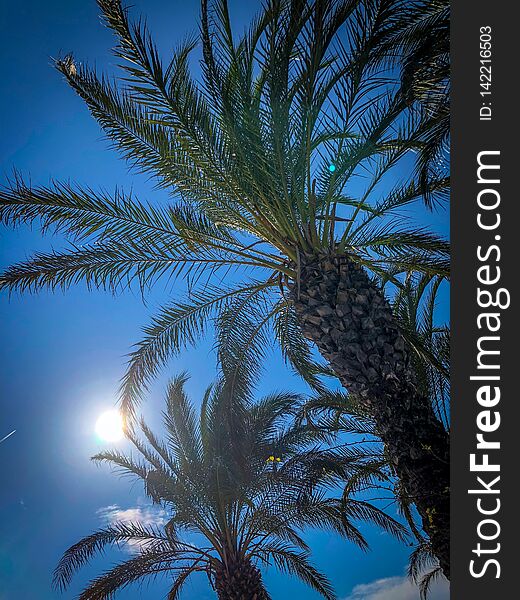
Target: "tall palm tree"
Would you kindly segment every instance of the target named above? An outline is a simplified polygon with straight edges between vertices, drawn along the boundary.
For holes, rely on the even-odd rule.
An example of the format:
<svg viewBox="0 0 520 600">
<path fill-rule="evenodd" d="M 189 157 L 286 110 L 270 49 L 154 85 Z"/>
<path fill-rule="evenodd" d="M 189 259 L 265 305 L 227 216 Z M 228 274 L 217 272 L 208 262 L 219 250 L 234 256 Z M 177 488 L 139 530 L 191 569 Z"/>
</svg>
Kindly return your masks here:
<svg viewBox="0 0 520 600">
<path fill-rule="evenodd" d="M 81 96 L 114 145 L 137 168 L 152 175 L 174 198 L 169 204 L 150 205 L 118 190 L 113 196 L 67 183 L 33 187 L 17 175 L 0 197 L 2 222 L 12 224 L 38 222 L 43 232 L 55 229 L 73 240 L 66 250 L 40 254 L 3 272 L 0 287 L 15 290 L 66 287 L 83 279 L 87 285 L 117 291 L 136 283 L 144 290 L 159 279 L 187 280 L 188 297 L 167 303 L 145 330 L 145 336 L 132 354 L 122 388 L 123 407 L 131 413 L 148 381 L 170 355 L 204 335 L 210 322 L 216 323 L 221 361 L 246 359 L 254 374 L 272 331 L 289 363 L 315 387 L 322 386 L 323 365 L 312 354 L 312 342 L 344 386 L 364 400 L 407 495 L 414 499 L 424 527 L 445 573 L 449 576 L 449 439 L 427 398 L 416 384 L 412 364 L 413 350 L 408 347 L 381 286 L 381 278 L 401 286 L 400 273 L 411 271 L 447 275 L 448 249 L 446 242 L 415 223 L 405 209 L 424 197 L 424 184 L 406 175 L 415 170 L 409 152 L 422 149 L 431 121 L 422 111 L 412 110 L 397 78 L 382 59 L 381 50 L 394 30 L 395 2 L 388 0 L 270 0 L 242 37 L 234 38 L 226 0 L 202 1 L 200 41 L 202 49 L 200 82 L 190 74 L 190 58 L 197 43 L 189 39 L 164 65 L 144 22 L 133 23 L 119 0 L 98 0 L 108 27 L 116 33 L 122 77 L 116 82 L 67 56 L 56 64 L 74 91 Z M 446 177 L 429 179 L 428 192 L 444 197 L 450 183 Z"/>
<path fill-rule="evenodd" d="M 436 320 L 436 306 L 444 278 L 409 273 L 393 298 L 393 310 L 408 345 L 415 349 L 412 360 L 416 384 L 429 400 L 438 418 L 449 432 L 449 406 L 450 388 L 449 375 L 450 353 L 449 326 Z M 421 532 L 412 509 L 414 502 L 395 478 L 395 472 L 383 448 L 378 457 L 377 444 L 373 448 L 370 467 L 360 471 L 346 482 L 343 498 L 349 498 L 351 494 L 363 493 L 365 498 L 377 497 L 396 504 L 414 536 L 416 544 L 410 558 L 409 576 L 419 587 L 421 598 L 426 600 L 432 582 L 443 573 L 430 541 Z M 316 428 L 327 432 L 341 434 L 362 434 L 365 445 L 376 444 L 376 427 L 361 399 L 352 394 L 345 394 L 339 391 L 329 391 L 308 399 L 303 406 L 299 418 Z"/>
<path fill-rule="evenodd" d="M 81 600 L 100 600 L 113 598 L 114 593 L 132 583 L 162 573 L 172 579 L 168 600 L 177 598 L 189 577 L 196 572 L 206 573 L 220 600 L 265 600 L 269 598 L 258 566 L 272 564 L 282 571 L 298 577 L 325 598 L 335 598 L 330 581 L 309 562 L 309 548 L 301 536 L 302 529 L 308 527 L 331 529 L 365 550 L 368 545 L 353 521 L 373 523 L 402 539 L 405 528 L 369 502 L 350 498 L 345 502 L 324 492 L 351 475 L 369 468 L 372 462 L 372 453 L 359 447 L 341 446 L 334 448 L 322 443 L 329 436 L 294 421 L 294 416 L 303 399 L 295 394 L 279 393 L 254 401 L 243 378 L 219 381 L 204 394 L 198 416 L 185 390 L 186 375 L 179 375 L 168 386 L 164 416 L 165 440 L 161 441 L 142 420 L 140 424 L 141 436 L 130 430 L 126 433 L 141 459 L 115 451 L 105 451 L 93 457 L 95 461 L 111 464 L 124 474 L 130 474 L 143 482 L 146 493 L 154 502 L 162 505 L 171 517 L 163 529 L 138 523 L 116 523 L 84 538 L 67 550 L 55 571 L 54 585 L 62 590 L 68 586 L 74 573 L 94 556 L 110 546 L 131 543 L 138 553 L 90 582 L 80 596 Z"/>
</svg>

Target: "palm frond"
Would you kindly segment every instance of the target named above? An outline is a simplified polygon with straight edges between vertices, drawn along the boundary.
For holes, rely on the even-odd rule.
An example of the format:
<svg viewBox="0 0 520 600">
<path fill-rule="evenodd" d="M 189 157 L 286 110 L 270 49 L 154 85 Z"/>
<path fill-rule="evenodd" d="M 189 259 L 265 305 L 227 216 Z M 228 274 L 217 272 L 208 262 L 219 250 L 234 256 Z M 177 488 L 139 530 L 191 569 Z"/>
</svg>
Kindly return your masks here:
<svg viewBox="0 0 520 600">
<path fill-rule="evenodd" d="M 191 462 L 197 462 L 201 460 L 203 449 L 200 442 L 200 433 L 197 427 L 196 417 L 194 409 L 185 391 L 184 387 L 188 379 L 187 374 L 181 374 L 175 378 L 169 383 L 167 391 L 166 411 L 163 415 L 164 421 L 168 434 L 169 446 L 175 454 L 178 460 L 182 460 L 189 464 Z"/>
<path fill-rule="evenodd" d="M 53 585 L 62 591 L 68 587 L 74 573 L 84 566 L 97 553 L 101 553 L 107 545 L 119 545 L 123 543 L 134 541 L 154 543 L 162 550 L 159 554 L 164 555 L 164 548 L 170 542 L 155 528 L 137 523 L 119 523 L 98 531 L 84 538 L 69 548 L 64 554 L 55 570 L 53 578 Z M 167 550 L 170 561 L 174 556 L 174 552 L 170 546 Z"/>
<path fill-rule="evenodd" d="M 441 567 L 436 567 L 423 576 L 419 583 L 419 587 L 421 596 L 421 600 L 427 600 L 430 589 L 435 580 L 443 576 L 443 572 Z"/>
<path fill-rule="evenodd" d="M 148 579 L 161 575 L 171 574 L 172 570 L 171 564 L 172 560 L 172 552 L 147 552 L 146 554 L 140 555 L 117 565 L 102 575 L 91 581 L 79 596 L 79 600 L 111 600 L 116 592 L 146 577 Z"/>
<path fill-rule="evenodd" d="M 275 546 L 271 544 L 262 549 L 273 561 L 278 568 L 282 571 L 297 577 L 307 584 L 318 593 L 329 600 L 334 600 L 336 597 L 332 586 L 327 578 L 308 562 L 308 556 L 305 552 L 299 551 L 295 551 L 290 547 L 279 544 Z"/>
<path fill-rule="evenodd" d="M 274 284 L 270 281 L 264 282 L 253 281 L 247 284 L 225 289 L 212 285 L 207 286 L 201 291 L 193 291 L 186 302 L 177 302 L 163 308 L 160 312 L 144 330 L 145 337 L 131 354 L 127 370 L 121 385 L 122 406 L 131 414 L 139 400 L 141 391 L 169 357 L 188 345 L 194 344 L 205 332 L 211 317 L 223 309 L 233 298 L 266 290 Z"/>
</svg>

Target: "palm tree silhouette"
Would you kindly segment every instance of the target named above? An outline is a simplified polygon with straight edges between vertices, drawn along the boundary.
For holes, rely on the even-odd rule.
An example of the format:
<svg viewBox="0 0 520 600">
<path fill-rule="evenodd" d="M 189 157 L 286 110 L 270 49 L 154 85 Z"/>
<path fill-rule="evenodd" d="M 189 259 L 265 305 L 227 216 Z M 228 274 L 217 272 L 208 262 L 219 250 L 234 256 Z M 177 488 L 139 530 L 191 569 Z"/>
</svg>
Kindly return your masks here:
<svg viewBox="0 0 520 600">
<path fill-rule="evenodd" d="M 336 499 L 326 492 L 355 473 L 374 471 L 373 464 L 378 454 L 361 447 L 331 447 L 323 443 L 332 436 L 294 418 L 303 401 L 302 397 L 289 393 L 272 394 L 257 401 L 253 400 L 245 377 L 236 375 L 230 380 L 221 379 L 204 394 L 198 416 L 185 390 L 187 376 L 182 374 L 169 383 L 164 416 L 165 439 L 161 441 L 141 419 L 140 426 L 141 436 L 131 429 L 126 433 L 141 459 L 115 451 L 100 452 L 93 460 L 110 464 L 123 474 L 130 474 L 143 482 L 146 493 L 154 502 L 163 506 L 171 517 L 163 529 L 138 523 L 116 523 L 87 536 L 67 550 L 55 571 L 54 585 L 62 590 L 68 586 L 74 573 L 94 556 L 110 546 L 130 543 L 139 549 L 139 553 L 91 581 L 80 596 L 81 600 L 99 600 L 113 598 L 114 593 L 130 584 L 162 573 L 172 578 L 168 600 L 177 598 L 189 577 L 196 572 L 206 573 L 220 600 L 263 600 L 268 598 L 259 567 L 272 564 L 284 572 L 298 577 L 325 598 L 335 598 L 331 583 L 309 561 L 309 548 L 301 535 L 302 529 L 310 527 L 334 531 L 363 549 L 367 549 L 367 543 L 354 521 L 370 522 L 403 540 L 405 530 L 399 523 L 369 502 L 352 498 Z"/>
</svg>

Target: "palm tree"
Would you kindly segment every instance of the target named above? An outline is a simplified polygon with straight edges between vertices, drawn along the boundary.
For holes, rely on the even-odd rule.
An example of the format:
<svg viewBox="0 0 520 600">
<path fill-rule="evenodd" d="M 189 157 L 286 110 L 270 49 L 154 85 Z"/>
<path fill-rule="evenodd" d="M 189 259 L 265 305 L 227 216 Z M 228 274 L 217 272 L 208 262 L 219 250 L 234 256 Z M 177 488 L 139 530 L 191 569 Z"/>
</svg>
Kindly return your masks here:
<svg viewBox="0 0 520 600">
<path fill-rule="evenodd" d="M 144 22 L 132 23 L 119 0 L 98 0 L 108 27 L 115 32 L 122 75 L 118 83 L 67 56 L 55 63 L 74 91 L 81 96 L 116 148 L 139 169 L 152 175 L 174 198 L 170 203 L 150 205 L 120 191 L 113 195 L 66 183 L 34 187 L 17 175 L 0 197 L 2 222 L 12 225 L 37 222 L 43 231 L 57 230 L 73 241 L 66 250 L 36 254 L 31 260 L 9 267 L 1 277 L 0 286 L 11 290 L 63 289 L 83 279 L 88 286 L 118 291 L 137 283 L 143 291 L 161 279 L 186 280 L 189 295 L 166 304 L 145 329 L 145 335 L 131 356 L 122 387 L 123 408 L 131 415 L 147 383 L 169 356 L 206 334 L 208 323 L 216 324 L 221 362 L 246 360 L 253 375 L 262 363 L 265 345 L 274 335 L 287 361 L 314 387 L 321 389 L 323 366 L 312 353 L 313 343 L 328 363 L 327 368 L 351 392 L 363 399 L 408 497 L 413 498 L 442 569 L 449 576 L 449 438 L 426 396 L 416 384 L 412 362 L 413 350 L 407 345 L 382 288 L 382 279 L 402 286 L 400 274 L 412 270 L 430 275 L 448 274 L 448 248 L 446 242 L 415 223 L 405 210 L 425 195 L 424 183 L 404 175 L 414 168 L 408 154 L 421 149 L 432 122 L 423 111 L 414 111 L 382 57 L 381 49 L 394 31 L 395 2 L 387 0 L 270 0 L 242 37 L 234 39 L 226 0 L 203 1 L 201 15 L 202 73 L 200 82 L 190 74 L 190 57 L 197 43 L 189 39 L 164 65 Z M 444 198 L 450 183 L 445 176 L 427 181 L 428 192 Z"/>
<path fill-rule="evenodd" d="M 432 582 L 443 573 L 430 541 L 422 535 L 412 508 L 414 501 L 395 477 L 395 471 L 383 448 L 377 455 L 376 427 L 361 399 L 352 394 L 345 394 L 339 391 L 327 391 L 307 400 L 303 406 L 298 418 L 318 430 L 331 433 L 363 436 L 363 443 L 367 445 L 376 444 L 372 448 L 372 458 L 369 466 L 355 475 L 350 477 L 345 486 L 343 497 L 348 498 L 353 494 L 362 494 L 368 499 L 376 497 L 390 504 L 395 503 L 402 516 L 407 522 L 416 542 L 415 547 L 410 557 L 408 575 L 419 587 L 422 600 L 426 600 Z M 431 277 L 423 274 L 409 273 L 393 298 L 393 311 L 408 345 L 416 350 L 411 357 L 417 386 L 429 400 L 435 413 L 447 431 L 449 431 L 450 361 L 450 334 L 448 325 L 436 323 L 436 305 L 444 279 L 440 277 Z"/>
<path fill-rule="evenodd" d="M 330 582 L 309 561 L 309 548 L 301 536 L 301 529 L 311 527 L 333 530 L 365 550 L 368 545 L 353 520 L 374 523 L 402 540 L 404 527 L 368 502 L 351 498 L 346 501 L 332 498 L 326 491 L 350 475 L 369 468 L 372 453 L 358 447 L 341 446 L 334 448 L 322 443 L 331 436 L 294 422 L 294 415 L 304 399 L 292 393 L 279 393 L 254 401 L 243 377 L 219 381 L 204 394 L 198 417 L 185 389 L 187 377 L 183 373 L 168 385 L 164 414 L 165 441 L 161 441 L 141 419 L 141 437 L 132 430 L 126 434 L 142 459 L 114 451 L 105 451 L 93 457 L 95 461 L 111 464 L 124 474 L 129 474 L 142 481 L 147 495 L 167 510 L 171 517 L 163 529 L 138 523 L 116 523 L 84 538 L 67 550 L 55 571 L 54 585 L 62 590 L 68 586 L 74 573 L 94 556 L 110 546 L 131 543 L 140 550 L 137 554 L 91 581 L 80 596 L 81 600 L 100 600 L 112 598 L 114 593 L 132 583 L 162 573 L 172 578 L 168 600 L 176 599 L 192 573 L 206 573 L 220 600 L 265 600 L 270 597 L 264 586 L 259 565 L 273 564 L 282 571 L 298 577 L 325 598 L 335 598 Z"/>
</svg>

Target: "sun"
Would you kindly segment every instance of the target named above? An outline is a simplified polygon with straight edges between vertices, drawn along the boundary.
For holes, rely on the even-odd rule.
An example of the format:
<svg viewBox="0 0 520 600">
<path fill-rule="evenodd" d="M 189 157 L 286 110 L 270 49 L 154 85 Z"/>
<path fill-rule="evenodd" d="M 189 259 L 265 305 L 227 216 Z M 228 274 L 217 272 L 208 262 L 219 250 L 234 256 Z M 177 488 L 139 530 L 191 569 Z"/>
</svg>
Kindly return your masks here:
<svg viewBox="0 0 520 600">
<path fill-rule="evenodd" d="M 111 442 L 115 442 L 119 440 L 123 437 L 123 421 L 120 412 L 114 409 L 105 412 L 100 415 L 96 422 L 95 429 L 97 435 L 104 441 Z"/>
</svg>

